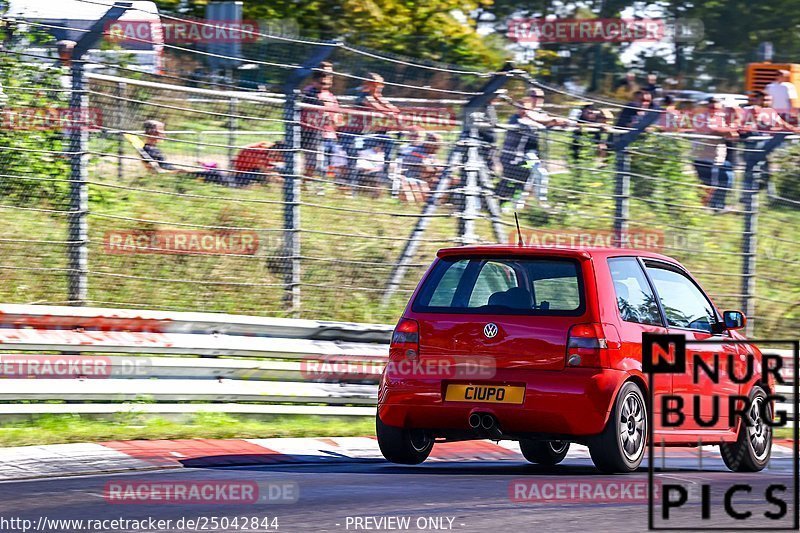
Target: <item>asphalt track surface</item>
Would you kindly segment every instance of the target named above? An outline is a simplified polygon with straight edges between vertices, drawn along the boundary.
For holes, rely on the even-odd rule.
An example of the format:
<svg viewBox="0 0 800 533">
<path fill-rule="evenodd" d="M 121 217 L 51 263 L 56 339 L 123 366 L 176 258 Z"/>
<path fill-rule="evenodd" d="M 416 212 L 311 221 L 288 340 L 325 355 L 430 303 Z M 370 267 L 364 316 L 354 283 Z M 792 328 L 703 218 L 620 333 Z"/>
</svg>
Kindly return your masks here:
<svg viewBox="0 0 800 533">
<path fill-rule="evenodd" d="M 510 485 L 521 480 L 538 484 L 587 482 L 596 485 L 615 483 L 647 484 L 647 468 L 626 476 L 599 475 L 588 458 L 569 458 L 559 466 L 547 468 L 514 461 L 480 462 L 440 462 L 408 467 L 375 461 L 367 462 L 215 468 L 188 468 L 131 474 L 57 478 L 0 483 L 0 531 L 22 531 L 20 522 L 2 522 L 11 518 L 31 520 L 31 531 L 78 531 L 77 527 L 45 525 L 54 519 L 155 519 L 172 520 L 170 527 L 160 529 L 110 528 L 90 531 L 186 531 L 203 529 L 176 526 L 179 520 L 207 518 L 206 531 L 243 531 L 242 526 L 212 527 L 211 518 L 260 517 L 277 518 L 278 531 L 305 532 L 376 531 L 442 531 L 476 532 L 579 531 L 645 531 L 648 527 L 648 502 L 558 501 L 513 501 Z M 656 471 L 655 479 L 663 483 L 675 483 L 690 487 L 688 503 L 673 515 L 668 527 L 681 526 L 695 530 L 706 527 L 780 530 L 792 527 L 794 507 L 793 459 L 774 457 L 768 470 L 755 474 L 729 473 L 718 458 L 705 458 L 700 470 L 696 459 L 686 454 L 667 458 L 665 471 Z M 104 497 L 104 489 L 109 481 L 188 482 L 231 479 L 256 481 L 260 483 L 296 483 L 299 498 L 296 503 L 267 505 L 259 504 L 111 504 Z M 762 513 L 778 508 L 765 502 L 764 491 L 769 484 L 785 484 L 787 491 L 779 495 L 788 502 L 787 515 L 781 520 L 767 520 Z M 748 484 L 753 492 L 738 492 L 733 499 L 736 510 L 754 512 L 750 519 L 738 522 L 726 517 L 722 502 L 724 491 L 733 484 Z M 699 500 L 703 483 L 711 486 L 710 520 L 702 520 Z M 365 517 L 409 517 L 409 528 L 397 523 L 376 524 Z M 661 509 L 657 500 L 656 525 L 666 526 L 659 520 Z M 44 529 L 38 522 L 44 516 Z M 258 531 L 275 531 L 259 527 Z"/>
</svg>

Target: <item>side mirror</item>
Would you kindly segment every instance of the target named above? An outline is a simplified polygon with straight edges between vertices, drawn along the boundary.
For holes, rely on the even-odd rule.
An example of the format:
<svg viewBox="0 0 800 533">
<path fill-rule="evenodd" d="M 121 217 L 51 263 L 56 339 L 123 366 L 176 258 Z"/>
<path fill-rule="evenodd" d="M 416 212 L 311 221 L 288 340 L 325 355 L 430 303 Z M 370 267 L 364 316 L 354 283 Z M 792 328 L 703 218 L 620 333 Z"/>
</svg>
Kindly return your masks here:
<svg viewBox="0 0 800 533">
<path fill-rule="evenodd" d="M 729 311 L 723 311 L 723 320 L 726 330 L 738 330 L 744 328 L 746 324 L 746 317 L 742 312 L 738 311 Z"/>
</svg>

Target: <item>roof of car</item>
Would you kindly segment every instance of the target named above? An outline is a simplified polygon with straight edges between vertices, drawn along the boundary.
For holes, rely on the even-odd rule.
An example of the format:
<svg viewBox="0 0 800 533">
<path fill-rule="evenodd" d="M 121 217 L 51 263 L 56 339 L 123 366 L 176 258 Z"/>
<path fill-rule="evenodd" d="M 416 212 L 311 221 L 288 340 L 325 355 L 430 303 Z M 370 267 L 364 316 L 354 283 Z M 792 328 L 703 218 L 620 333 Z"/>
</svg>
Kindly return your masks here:
<svg viewBox="0 0 800 533">
<path fill-rule="evenodd" d="M 490 245 L 478 245 L 455 247 L 440 249 L 437 254 L 438 257 L 473 255 L 518 255 L 522 256 L 529 255 L 546 255 L 560 257 L 581 257 L 585 258 L 617 256 L 637 256 L 658 259 L 678 263 L 676 260 L 665 255 L 648 250 L 628 248 L 602 247 L 562 247 L 522 246 L 506 244 L 494 244 Z"/>
</svg>

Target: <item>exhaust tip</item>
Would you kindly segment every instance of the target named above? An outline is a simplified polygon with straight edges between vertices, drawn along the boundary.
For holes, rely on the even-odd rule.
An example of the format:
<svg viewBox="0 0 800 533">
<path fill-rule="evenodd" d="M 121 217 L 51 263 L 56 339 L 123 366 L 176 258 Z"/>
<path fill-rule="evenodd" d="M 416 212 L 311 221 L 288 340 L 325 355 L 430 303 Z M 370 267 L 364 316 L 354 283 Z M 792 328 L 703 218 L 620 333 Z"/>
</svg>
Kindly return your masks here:
<svg viewBox="0 0 800 533">
<path fill-rule="evenodd" d="M 481 425 L 481 415 L 477 413 L 473 413 L 469 416 L 468 421 L 469 425 L 472 429 L 476 429 L 480 427 Z"/>
<path fill-rule="evenodd" d="M 486 430 L 492 429 L 495 425 L 496 422 L 494 417 L 489 414 L 483 414 L 481 417 L 481 427 Z"/>
</svg>

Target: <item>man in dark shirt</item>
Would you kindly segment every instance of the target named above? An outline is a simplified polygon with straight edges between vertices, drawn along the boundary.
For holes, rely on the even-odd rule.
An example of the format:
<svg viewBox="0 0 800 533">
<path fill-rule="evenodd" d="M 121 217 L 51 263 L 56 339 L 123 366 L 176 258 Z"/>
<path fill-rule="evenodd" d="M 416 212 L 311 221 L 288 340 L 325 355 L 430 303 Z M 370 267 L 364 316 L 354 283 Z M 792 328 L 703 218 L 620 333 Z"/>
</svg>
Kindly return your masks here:
<svg viewBox="0 0 800 533">
<path fill-rule="evenodd" d="M 208 182 L 232 186 L 236 185 L 235 181 L 225 173 L 213 168 L 207 168 L 201 171 L 193 171 L 190 168 L 182 169 L 171 163 L 167 162 L 166 157 L 157 145 L 165 137 L 164 122 L 156 120 L 149 120 L 144 123 L 145 142 L 142 150 L 158 168 L 158 170 L 173 173 L 187 172 Z"/>
<path fill-rule="evenodd" d="M 168 171 L 176 171 L 175 166 L 167 162 L 164 153 L 156 146 L 164 137 L 164 123 L 156 120 L 149 120 L 144 123 L 145 144 L 143 150 L 153 161 L 157 163 L 160 169 Z"/>
<path fill-rule="evenodd" d="M 548 177 L 546 170 L 538 161 L 539 149 L 539 130 L 554 126 L 565 125 L 566 121 L 548 114 L 542 110 L 544 99 L 544 92 L 538 88 L 533 88 L 527 97 L 523 98 L 519 105 L 515 104 L 520 110 L 509 119 L 505 140 L 499 159 L 503 169 L 503 176 L 495 190 L 501 203 L 511 200 L 517 192 L 533 187 L 537 200 L 544 206 L 547 201 Z M 532 173 L 532 167 L 536 165 L 536 171 Z"/>
</svg>

